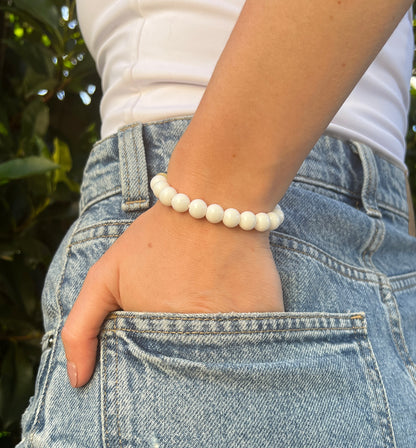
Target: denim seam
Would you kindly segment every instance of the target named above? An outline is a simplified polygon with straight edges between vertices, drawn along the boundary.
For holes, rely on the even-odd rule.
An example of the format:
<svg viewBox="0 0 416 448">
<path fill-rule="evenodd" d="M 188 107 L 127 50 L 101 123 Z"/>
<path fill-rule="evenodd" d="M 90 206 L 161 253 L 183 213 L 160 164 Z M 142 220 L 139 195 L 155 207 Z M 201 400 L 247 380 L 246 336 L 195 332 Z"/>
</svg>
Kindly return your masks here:
<svg viewBox="0 0 416 448">
<path fill-rule="evenodd" d="M 118 194 L 122 192 L 122 191 L 119 185 L 116 188 L 109 190 L 104 193 L 89 200 L 84 204 L 80 210 L 80 216 L 89 208 L 93 205 L 103 200 Z"/>
<path fill-rule="evenodd" d="M 338 185 L 332 184 L 327 183 L 314 178 L 301 176 L 297 176 L 292 180 L 297 184 L 305 184 L 320 187 L 325 190 L 328 190 L 338 194 L 341 194 L 356 200 L 361 200 L 360 195 L 357 193 L 345 188 Z M 401 209 L 395 207 L 379 199 L 378 203 L 379 207 L 396 214 L 402 217 L 407 220 L 409 219 L 407 212 Z M 372 209 L 373 212 L 377 210 Z"/>
<path fill-rule="evenodd" d="M 142 142 L 137 142 L 137 139 L 136 132 L 133 132 L 137 129 L 134 129 L 132 134 L 132 138 L 134 143 L 135 148 L 134 152 L 135 162 L 135 167 L 137 170 L 139 181 L 138 189 L 137 193 L 139 197 L 143 197 L 142 190 L 143 180 L 140 175 L 142 170 L 139 168 L 142 166 L 140 163 L 138 155 L 138 147 L 139 149 L 141 145 L 142 147 Z M 137 199 L 139 200 L 129 201 L 125 202 L 131 204 L 136 203 L 142 203 L 147 201 L 144 199 Z M 144 159 L 144 163 L 147 168 L 147 166 L 146 159 L 145 161 Z M 141 135 L 143 131 L 141 127 Z"/>
<path fill-rule="evenodd" d="M 270 320 L 285 320 L 289 319 L 294 320 L 305 317 L 319 319 L 319 318 L 350 321 L 348 320 L 360 320 L 364 322 L 365 318 L 364 313 L 360 314 L 353 314 L 351 317 L 337 316 L 321 314 L 306 313 L 308 316 L 297 314 L 291 315 L 273 316 L 272 318 L 263 316 L 255 316 L 245 317 L 244 315 L 240 316 L 223 318 L 224 317 L 192 317 L 180 316 L 176 317 L 164 316 L 140 316 L 140 319 L 145 320 L 192 321 L 194 322 L 205 321 L 224 322 L 235 321 Z M 107 320 L 128 319 L 136 319 L 137 316 L 111 316 L 105 320 Z M 359 328 L 367 328 L 365 323 Z M 347 329 L 353 327 L 343 327 Z"/>
<path fill-rule="evenodd" d="M 129 202 L 131 197 L 130 190 L 130 179 L 129 175 L 127 155 L 126 148 L 124 142 L 125 132 L 123 132 L 120 137 L 121 137 L 122 142 L 121 147 L 121 154 L 123 161 L 122 166 L 124 173 L 124 175 L 128 178 L 126 179 L 127 183 L 126 185 L 127 189 L 127 196 L 126 201 Z"/>
<path fill-rule="evenodd" d="M 35 433 L 35 429 L 37 422 L 38 424 L 39 415 L 44 406 L 44 401 L 46 390 L 49 380 L 51 369 L 52 362 L 56 349 L 56 345 L 58 329 L 54 331 L 55 338 L 55 342 L 50 350 L 49 357 L 45 366 L 46 370 L 46 374 L 45 379 L 42 390 L 39 391 L 39 397 L 37 409 L 35 412 L 35 417 L 31 428 L 29 432 L 30 433 L 29 440 L 29 448 L 32 446 L 33 448 L 33 440 Z"/>
<path fill-rule="evenodd" d="M 414 384 L 416 385 L 416 379 L 415 374 L 410 370 L 416 369 L 416 366 L 412 359 L 408 350 L 406 342 L 403 335 L 403 331 L 401 323 L 401 316 L 398 307 L 397 302 L 387 278 L 384 275 L 380 274 L 379 292 L 383 303 L 385 305 L 387 312 L 390 330 L 396 349 L 404 365 Z M 387 289 L 387 294 L 384 295 L 383 288 Z M 397 319 L 397 324 L 393 321 Z M 398 333 L 399 341 L 397 338 L 397 332 Z"/>
<path fill-rule="evenodd" d="M 415 283 L 413 284 L 412 284 L 396 289 L 392 287 L 392 290 L 394 293 L 404 291 L 410 289 L 412 289 L 416 287 L 416 283 Z"/>
<path fill-rule="evenodd" d="M 377 269 L 374 264 L 372 258 L 375 253 L 380 247 L 384 240 L 386 231 L 384 223 L 377 218 L 371 218 L 373 226 L 372 230 L 372 235 L 370 240 L 363 252 L 361 256 L 363 261 L 368 267 L 377 271 Z"/>
<path fill-rule="evenodd" d="M 130 224 L 134 221 L 130 219 L 129 220 L 111 221 L 106 222 L 102 222 L 98 224 L 85 227 L 78 230 L 74 236 L 74 237 L 78 235 L 83 232 L 102 227 L 114 226 L 118 226 L 121 227 L 125 224 Z"/>
<path fill-rule="evenodd" d="M 92 240 L 96 239 L 107 238 L 117 238 L 121 236 L 122 234 L 121 232 L 120 234 L 104 235 L 92 237 L 78 241 L 75 241 L 68 246 L 70 248 L 81 243 Z"/>
<path fill-rule="evenodd" d="M 336 192 L 336 193 L 347 194 L 351 196 L 356 199 L 360 199 L 360 195 L 358 193 L 343 187 L 337 185 L 322 181 L 322 180 L 311 177 L 304 176 L 300 175 L 296 175 L 292 182 L 299 183 L 304 183 L 310 185 L 318 186 Z"/>
<path fill-rule="evenodd" d="M 289 247 L 279 244 L 275 243 L 271 243 L 271 246 L 283 249 L 292 251 L 306 256 L 312 258 L 318 262 L 324 265 L 330 269 L 347 278 L 368 283 L 378 284 L 377 280 L 372 280 L 368 278 L 360 278 L 357 276 L 350 276 L 335 268 L 316 256 L 301 250 Z M 364 275 L 369 275 L 376 276 L 370 269 L 362 269 L 343 263 L 315 247 L 302 242 L 301 245 L 305 245 L 311 248 L 320 254 L 325 258 L 333 261 L 334 265 L 343 266 L 353 272 L 360 273 Z M 284 236 L 284 239 L 291 240 L 296 242 L 300 241 L 293 238 Z"/>
<path fill-rule="evenodd" d="M 415 278 L 416 280 L 416 272 L 411 272 L 409 273 L 398 275 L 393 276 L 389 278 L 390 281 L 405 280 L 411 278 Z"/>
<path fill-rule="evenodd" d="M 252 330 L 230 331 L 174 331 L 152 330 L 135 330 L 126 328 L 104 329 L 101 331 L 106 332 L 112 332 L 117 333 L 118 331 L 122 331 L 143 334 L 161 334 L 184 335 L 239 335 L 262 334 L 275 333 L 294 332 L 317 331 L 339 331 L 358 330 L 365 330 L 366 326 L 359 326 L 353 327 L 327 327 L 305 328 L 284 329 L 262 330 Z"/>
<path fill-rule="evenodd" d="M 58 288 L 56 292 L 56 300 L 58 305 L 59 305 L 60 314 L 60 318 L 59 327 L 62 323 L 63 315 L 63 307 L 60 299 L 62 287 L 63 281 L 64 283 L 65 274 L 67 267 L 69 259 L 69 253 L 70 255 L 72 241 L 77 231 L 80 224 L 80 220 L 77 220 L 77 222 L 73 230 L 67 245 L 65 253 L 65 259 L 62 267 L 59 284 Z"/>
<path fill-rule="evenodd" d="M 383 201 L 379 201 L 378 203 L 380 208 L 384 209 L 392 213 L 396 214 L 401 217 L 409 221 L 409 214 L 404 211 L 400 209 L 398 209 L 388 204 Z"/>
<path fill-rule="evenodd" d="M 358 155 L 360 159 L 363 170 L 363 175 L 361 195 L 362 203 L 367 214 L 372 213 L 372 217 L 380 219 L 382 216 L 380 210 L 378 209 L 377 196 L 377 191 L 379 180 L 378 173 L 378 169 L 374 153 L 369 147 L 358 142 L 354 142 L 355 146 L 356 146 Z"/>
<path fill-rule="evenodd" d="M 141 203 L 145 203 L 148 201 L 144 199 L 140 199 L 142 200 L 126 200 L 125 203 L 128 204 Z"/>
<path fill-rule="evenodd" d="M 375 355 L 372 348 L 371 343 L 368 337 L 364 340 L 358 338 L 358 333 L 356 333 L 356 338 L 359 351 L 362 358 L 366 365 L 369 380 L 373 390 L 371 392 L 377 396 L 375 398 L 381 399 L 377 395 L 381 393 L 381 397 L 384 403 L 384 410 L 383 414 L 386 413 L 386 416 L 378 415 L 378 405 L 375 410 L 373 407 L 373 413 L 378 417 L 379 423 L 384 433 L 387 428 L 389 437 L 389 442 L 387 445 L 386 437 L 383 437 L 384 446 L 387 448 L 395 448 L 396 444 L 393 427 L 391 419 L 391 413 L 389 404 L 387 399 L 386 392 L 383 381 Z M 373 368 L 369 363 L 366 355 L 363 350 L 364 346 L 368 353 L 373 364 Z M 382 391 L 378 391 L 380 387 Z"/>
<path fill-rule="evenodd" d="M 120 426 L 119 405 L 119 370 L 118 368 L 119 364 L 118 349 L 118 339 L 117 332 L 113 332 L 115 333 L 115 347 L 116 361 L 115 365 L 116 369 L 116 379 L 115 377 L 116 385 L 115 390 L 116 406 L 117 412 L 116 410 L 117 427 L 119 443 L 119 447 L 122 448 L 121 430 Z M 116 323 L 117 322 L 114 322 L 114 328 Z"/>
<path fill-rule="evenodd" d="M 103 393 L 104 403 L 103 407 L 104 419 L 105 432 L 104 433 L 104 446 L 108 446 L 109 435 L 108 432 L 108 428 L 107 405 L 108 400 L 107 393 L 107 367 L 108 363 L 107 354 L 108 353 L 107 346 L 107 341 L 108 335 L 104 333 L 103 350 L 105 354 L 104 356 L 103 381 Z"/>
<path fill-rule="evenodd" d="M 388 281 L 388 283 L 394 292 L 401 291 L 409 289 L 416 287 L 416 271 L 415 273 L 405 274 L 401 276 L 399 276 L 387 277 Z"/>
</svg>

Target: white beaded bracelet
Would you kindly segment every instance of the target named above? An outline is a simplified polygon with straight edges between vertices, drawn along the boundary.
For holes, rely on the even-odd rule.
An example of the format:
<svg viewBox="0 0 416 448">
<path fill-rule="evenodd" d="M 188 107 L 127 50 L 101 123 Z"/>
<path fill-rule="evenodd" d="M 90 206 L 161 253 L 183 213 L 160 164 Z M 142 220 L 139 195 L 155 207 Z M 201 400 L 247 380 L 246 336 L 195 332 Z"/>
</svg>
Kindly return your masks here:
<svg viewBox="0 0 416 448">
<path fill-rule="evenodd" d="M 249 211 L 240 212 L 232 207 L 225 210 L 218 204 L 207 205 L 202 199 L 195 199 L 191 201 L 189 197 L 183 193 L 179 193 L 171 186 L 167 183 L 167 175 L 164 173 L 159 173 L 151 180 L 150 185 L 153 192 L 162 204 L 172 207 L 175 211 L 184 213 L 188 211 L 191 216 L 197 219 L 205 218 L 211 223 L 218 223 L 222 221 L 225 226 L 232 228 L 239 226 L 244 230 L 256 230 L 262 232 L 276 229 L 280 226 L 284 219 L 284 214 L 279 205 L 276 205 L 273 211 L 266 213 L 261 212 L 256 214 Z"/>
</svg>

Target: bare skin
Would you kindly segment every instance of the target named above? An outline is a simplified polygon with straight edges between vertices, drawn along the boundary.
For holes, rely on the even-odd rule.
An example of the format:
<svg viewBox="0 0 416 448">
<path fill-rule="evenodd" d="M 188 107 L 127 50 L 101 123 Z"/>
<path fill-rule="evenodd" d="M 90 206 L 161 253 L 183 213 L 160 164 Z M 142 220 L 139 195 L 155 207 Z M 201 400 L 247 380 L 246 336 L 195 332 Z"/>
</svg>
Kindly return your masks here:
<svg viewBox="0 0 416 448">
<path fill-rule="evenodd" d="M 302 162 L 336 112 L 412 3 L 408 0 L 314 0 L 247 0 L 195 115 L 172 155 L 168 172 L 169 184 L 193 198 L 203 198 L 208 202 L 255 212 L 271 210 L 284 194 Z M 78 388 L 89 381 L 95 365 L 97 338 L 103 321 L 108 313 L 115 310 L 186 313 L 247 312 L 284 311 L 280 279 L 269 248 L 267 233 L 230 229 L 191 218 L 188 214 L 180 214 L 158 203 L 135 221 L 90 270 L 62 332 L 71 384 Z M 305 72 L 309 80 L 305 88 Z"/>
</svg>

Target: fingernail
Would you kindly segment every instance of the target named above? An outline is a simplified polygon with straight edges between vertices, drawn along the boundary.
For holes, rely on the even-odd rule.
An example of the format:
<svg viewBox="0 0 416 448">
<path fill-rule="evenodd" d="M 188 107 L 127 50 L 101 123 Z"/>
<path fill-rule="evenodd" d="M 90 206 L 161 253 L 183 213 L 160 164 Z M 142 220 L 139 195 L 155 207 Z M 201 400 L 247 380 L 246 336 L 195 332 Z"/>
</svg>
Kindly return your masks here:
<svg viewBox="0 0 416 448">
<path fill-rule="evenodd" d="M 77 387 L 78 378 L 77 375 L 77 370 L 76 366 L 73 362 L 67 361 L 67 372 L 71 386 L 75 388 Z"/>
</svg>

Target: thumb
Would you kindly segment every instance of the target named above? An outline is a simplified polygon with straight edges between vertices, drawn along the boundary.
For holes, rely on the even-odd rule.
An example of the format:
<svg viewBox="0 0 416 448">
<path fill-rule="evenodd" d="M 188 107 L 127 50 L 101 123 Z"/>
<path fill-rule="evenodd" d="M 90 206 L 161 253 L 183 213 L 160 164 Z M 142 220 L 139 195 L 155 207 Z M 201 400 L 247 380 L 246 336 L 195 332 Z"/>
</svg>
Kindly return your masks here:
<svg viewBox="0 0 416 448">
<path fill-rule="evenodd" d="M 100 268 L 99 264 L 95 264 L 90 269 L 85 279 L 84 283 L 62 330 L 61 335 L 67 359 L 67 370 L 69 379 L 72 387 L 80 387 L 86 384 L 91 377 L 95 366 L 98 341 L 98 337 L 102 324 L 109 313 L 120 308 L 114 296 L 103 280 L 107 278 Z"/>
</svg>

